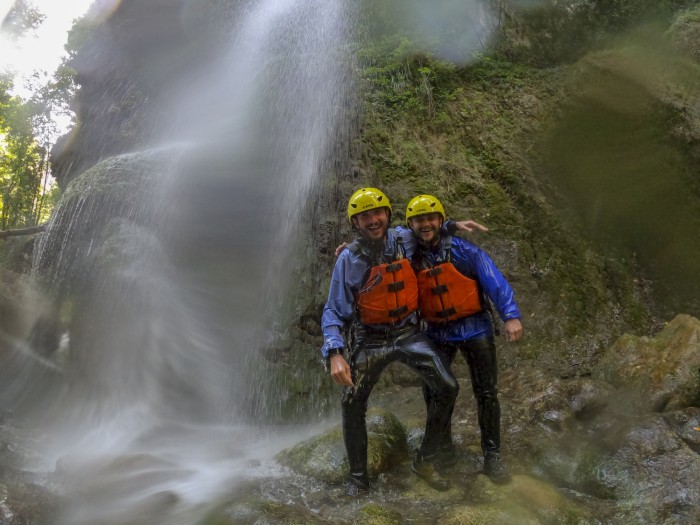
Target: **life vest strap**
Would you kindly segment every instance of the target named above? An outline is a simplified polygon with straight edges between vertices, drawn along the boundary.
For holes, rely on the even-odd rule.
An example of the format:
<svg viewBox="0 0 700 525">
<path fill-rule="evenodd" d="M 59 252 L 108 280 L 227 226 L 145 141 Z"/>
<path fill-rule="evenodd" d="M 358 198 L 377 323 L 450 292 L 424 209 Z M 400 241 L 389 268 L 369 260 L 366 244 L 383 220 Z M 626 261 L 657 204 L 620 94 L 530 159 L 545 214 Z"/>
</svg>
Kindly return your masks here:
<svg viewBox="0 0 700 525">
<path fill-rule="evenodd" d="M 432 293 L 435 295 L 440 295 L 446 293 L 447 293 L 448 289 L 446 284 L 442 284 L 432 288 Z"/>
<path fill-rule="evenodd" d="M 442 272 L 442 268 L 438 267 L 436 267 L 426 271 L 426 275 L 429 277 L 434 277 L 441 274 Z"/>
<path fill-rule="evenodd" d="M 403 290 L 405 287 L 405 282 L 403 281 L 399 281 L 389 284 L 388 285 L 388 290 L 391 292 L 397 292 Z"/>
<path fill-rule="evenodd" d="M 408 307 L 405 305 L 402 306 L 397 308 L 389 311 L 389 316 L 392 317 L 399 317 L 404 314 L 408 312 Z"/>
<path fill-rule="evenodd" d="M 455 308 L 449 308 L 441 311 L 436 314 L 440 318 L 447 318 L 455 314 L 456 312 Z"/>
<path fill-rule="evenodd" d="M 400 263 L 391 263 L 393 264 L 389 264 L 385 267 L 385 271 L 391 273 L 396 272 L 402 269 L 402 267 Z"/>
</svg>

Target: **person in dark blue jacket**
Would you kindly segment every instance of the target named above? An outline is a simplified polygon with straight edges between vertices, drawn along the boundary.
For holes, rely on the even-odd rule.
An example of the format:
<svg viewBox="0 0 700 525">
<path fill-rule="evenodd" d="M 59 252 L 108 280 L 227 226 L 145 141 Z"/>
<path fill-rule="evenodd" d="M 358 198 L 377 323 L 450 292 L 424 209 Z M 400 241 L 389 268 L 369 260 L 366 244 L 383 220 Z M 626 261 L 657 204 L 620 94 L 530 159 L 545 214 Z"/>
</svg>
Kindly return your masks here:
<svg viewBox="0 0 700 525">
<path fill-rule="evenodd" d="M 418 195 L 409 202 L 406 213 L 407 222 L 418 243 L 411 259 L 417 275 L 421 316 L 427 323 L 426 333 L 435 342 L 451 364 L 459 350 L 469 366 L 473 392 L 476 398 L 484 462 L 484 473 L 497 483 L 510 481 L 510 474 L 500 456 L 500 409 L 497 387 L 497 362 L 494 338 L 495 333 L 489 299 L 493 304 L 504 323 L 506 341 L 518 341 L 522 335 L 521 315 L 515 301 L 512 288 L 487 254 L 481 249 L 464 239 L 453 237 L 444 231 L 445 212 L 439 200 L 431 195 Z M 440 450 L 441 462 L 445 465 L 455 462 L 450 423 L 444 430 Z M 423 386 L 426 403 L 430 403 L 433 395 L 430 387 Z"/>
</svg>

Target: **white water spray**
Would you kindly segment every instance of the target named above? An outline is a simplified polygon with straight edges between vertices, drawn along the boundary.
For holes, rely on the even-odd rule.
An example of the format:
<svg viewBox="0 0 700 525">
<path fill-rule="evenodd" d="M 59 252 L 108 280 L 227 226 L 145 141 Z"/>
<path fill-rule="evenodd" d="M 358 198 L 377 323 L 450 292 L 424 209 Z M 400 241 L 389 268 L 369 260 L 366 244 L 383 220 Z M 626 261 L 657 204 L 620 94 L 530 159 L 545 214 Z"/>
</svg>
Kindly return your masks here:
<svg viewBox="0 0 700 525">
<path fill-rule="evenodd" d="M 270 282 L 271 261 L 287 253 L 286 243 L 342 127 L 349 87 L 348 62 L 340 58 L 349 52 L 352 21 L 348 2 L 337 0 L 262 0 L 238 5 L 233 39 L 196 80 L 173 87 L 154 126 L 160 141 L 139 151 L 107 159 L 76 179 L 66 193 L 37 257 L 37 272 L 50 267 L 48 285 L 72 316 L 67 347 L 52 357 L 62 368 L 41 393 L 26 381 L 18 386 L 24 407 L 32 407 L 46 438 L 49 462 L 57 461 L 61 481 L 70 480 L 72 497 L 56 523 L 68 525 L 146 523 L 191 524 L 233 491 L 241 480 L 261 472 L 250 464 L 267 465 L 273 453 L 306 435 L 290 433 L 272 439 L 271 431 L 246 425 L 238 416 L 238 400 L 247 389 L 258 388 L 265 378 L 249 377 L 247 362 L 255 350 L 254 338 L 273 305 L 266 304 L 267 289 L 282 290 L 282 281 Z"/>
</svg>

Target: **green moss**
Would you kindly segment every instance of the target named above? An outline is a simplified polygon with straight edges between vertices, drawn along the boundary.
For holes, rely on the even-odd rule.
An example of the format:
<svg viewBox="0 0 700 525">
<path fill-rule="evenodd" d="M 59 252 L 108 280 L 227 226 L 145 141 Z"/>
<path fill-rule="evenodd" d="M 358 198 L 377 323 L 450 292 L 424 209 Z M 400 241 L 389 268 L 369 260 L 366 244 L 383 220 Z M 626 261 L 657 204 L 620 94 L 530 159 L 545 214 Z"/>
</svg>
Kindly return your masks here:
<svg viewBox="0 0 700 525">
<path fill-rule="evenodd" d="M 404 520 L 400 513 L 390 509 L 374 504 L 364 506 L 360 511 L 358 517 L 354 523 L 356 525 L 400 525 Z"/>
<path fill-rule="evenodd" d="M 530 358 L 542 355 L 542 351 L 578 340 L 582 351 L 610 338 L 620 329 L 644 330 L 650 319 L 637 281 L 633 279 L 634 264 L 621 265 L 600 255 L 584 233 L 565 223 L 548 201 L 536 172 L 540 160 L 533 145 L 558 115 L 558 105 L 566 94 L 566 69 L 542 70 L 509 61 L 503 57 L 483 55 L 474 64 L 460 68 L 424 53 L 412 54 L 405 38 L 386 38 L 363 49 L 365 107 L 362 134 L 363 157 L 372 182 L 384 188 L 399 211 L 414 194 L 424 192 L 439 194 L 450 217 L 478 219 L 492 229 L 490 235 L 477 239 L 494 258 L 507 262 L 521 308 L 525 310 L 529 340 L 520 344 L 524 356 Z"/>
</svg>

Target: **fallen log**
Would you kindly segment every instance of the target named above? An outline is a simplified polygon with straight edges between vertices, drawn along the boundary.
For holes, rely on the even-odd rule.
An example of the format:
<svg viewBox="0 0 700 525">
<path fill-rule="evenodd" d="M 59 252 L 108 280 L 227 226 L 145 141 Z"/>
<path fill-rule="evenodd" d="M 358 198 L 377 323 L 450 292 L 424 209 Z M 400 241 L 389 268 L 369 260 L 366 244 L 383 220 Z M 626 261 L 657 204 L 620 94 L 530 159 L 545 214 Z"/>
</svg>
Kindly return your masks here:
<svg viewBox="0 0 700 525">
<path fill-rule="evenodd" d="M 5 239 L 10 237 L 28 235 L 44 232 L 46 228 L 46 224 L 32 227 L 19 229 L 10 230 L 6 230 L 0 231 L 0 239 Z"/>
</svg>

